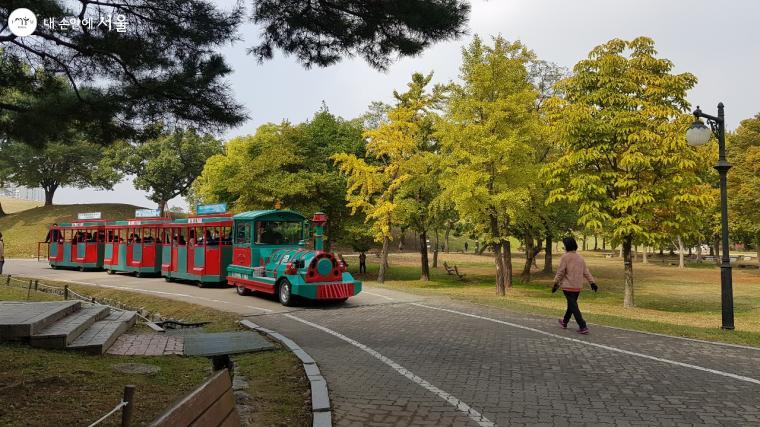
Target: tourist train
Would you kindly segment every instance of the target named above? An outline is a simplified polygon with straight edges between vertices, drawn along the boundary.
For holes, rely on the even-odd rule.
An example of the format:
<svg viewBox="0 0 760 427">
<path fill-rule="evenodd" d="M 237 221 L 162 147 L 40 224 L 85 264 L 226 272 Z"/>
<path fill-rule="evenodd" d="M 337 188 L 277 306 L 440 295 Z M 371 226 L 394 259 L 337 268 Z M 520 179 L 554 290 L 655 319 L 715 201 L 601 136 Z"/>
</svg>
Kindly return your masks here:
<svg viewBox="0 0 760 427">
<path fill-rule="evenodd" d="M 133 273 L 138 277 L 150 275 L 164 277 L 166 281 L 183 281 L 193 283 L 200 287 L 216 284 L 234 285 L 241 296 L 256 292 L 275 295 L 284 306 L 292 305 L 295 297 L 317 300 L 343 301 L 361 291 L 362 284 L 346 271 L 346 265 L 333 254 L 324 251 L 323 230 L 328 218 L 324 213 L 316 213 L 310 222 L 301 214 L 288 210 L 262 210 L 232 214 L 226 213 L 226 208 L 208 204 L 209 208 L 199 207 L 197 215 L 179 219 L 159 218 L 156 211 L 148 210 L 156 216 L 146 216 L 144 209 L 137 212 L 136 218 L 118 221 L 101 220 L 98 214 L 81 214 L 76 222 L 51 225 L 49 235 L 48 260 L 52 268 L 73 268 L 81 271 L 105 269 L 110 275 L 119 272 Z M 307 228 L 313 229 L 313 250 L 306 249 Z"/>
</svg>

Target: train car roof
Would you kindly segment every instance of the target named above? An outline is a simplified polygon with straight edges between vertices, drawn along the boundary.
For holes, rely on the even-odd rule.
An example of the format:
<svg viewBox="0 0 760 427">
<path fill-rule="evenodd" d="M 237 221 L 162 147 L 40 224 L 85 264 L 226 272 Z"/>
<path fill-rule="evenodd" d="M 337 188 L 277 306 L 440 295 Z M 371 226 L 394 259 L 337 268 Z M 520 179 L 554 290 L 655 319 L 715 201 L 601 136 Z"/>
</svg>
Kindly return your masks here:
<svg viewBox="0 0 760 427">
<path fill-rule="evenodd" d="M 107 225 L 108 220 L 82 220 L 80 221 L 75 221 L 68 223 L 61 223 L 56 226 L 59 228 L 79 228 L 98 227 L 102 227 Z"/>
<path fill-rule="evenodd" d="M 172 219 L 170 218 L 131 218 L 133 219 L 113 221 L 108 223 L 107 226 L 125 226 L 152 225 L 158 225 L 171 223 Z"/>
<path fill-rule="evenodd" d="M 232 217 L 236 220 L 258 220 L 281 221 L 295 221 L 293 220 L 301 221 L 305 220 L 305 217 L 299 213 L 288 210 L 258 210 L 254 211 L 250 211 L 237 214 Z"/>
</svg>

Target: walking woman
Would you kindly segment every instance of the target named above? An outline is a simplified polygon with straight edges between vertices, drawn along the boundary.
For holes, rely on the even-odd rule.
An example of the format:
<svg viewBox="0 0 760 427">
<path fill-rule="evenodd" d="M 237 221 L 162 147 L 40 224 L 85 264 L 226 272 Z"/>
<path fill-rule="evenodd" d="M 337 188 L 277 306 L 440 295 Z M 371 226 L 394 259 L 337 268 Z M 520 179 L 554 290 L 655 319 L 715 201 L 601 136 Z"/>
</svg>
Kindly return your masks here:
<svg viewBox="0 0 760 427">
<path fill-rule="evenodd" d="M 554 285 L 552 289 L 552 293 L 561 288 L 567 300 L 567 309 L 563 319 L 558 319 L 562 328 L 566 329 L 571 317 L 574 317 L 579 327 L 578 333 L 583 334 L 588 334 L 589 330 L 586 323 L 581 314 L 577 301 L 581 291 L 584 279 L 588 281 L 593 291 L 596 292 L 598 288 L 584 260 L 576 251 L 578 247 L 574 237 L 565 237 L 563 241 L 566 253 L 561 257 L 558 270 L 554 279 Z"/>
</svg>

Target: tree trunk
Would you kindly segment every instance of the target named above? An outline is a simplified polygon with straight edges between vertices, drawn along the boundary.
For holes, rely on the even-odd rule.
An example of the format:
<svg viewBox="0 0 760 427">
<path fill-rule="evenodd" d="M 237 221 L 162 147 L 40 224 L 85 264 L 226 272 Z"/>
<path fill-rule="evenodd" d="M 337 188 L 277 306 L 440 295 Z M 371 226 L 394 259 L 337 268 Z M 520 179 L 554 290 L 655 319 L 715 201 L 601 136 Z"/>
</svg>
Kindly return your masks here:
<svg viewBox="0 0 760 427">
<path fill-rule="evenodd" d="M 439 243 L 439 233 L 437 229 L 436 228 L 435 234 L 436 238 L 435 243 L 435 248 L 433 252 L 433 261 L 432 265 L 433 269 L 438 267 L 438 263 Z"/>
<path fill-rule="evenodd" d="M 444 252 L 448 253 L 449 251 L 449 235 L 452 227 L 451 222 L 447 223 L 447 227 L 445 232 L 444 243 Z"/>
<path fill-rule="evenodd" d="M 508 238 L 502 244 L 502 254 L 503 262 L 505 267 L 506 275 L 506 287 L 510 289 L 513 285 L 513 272 L 511 254 L 511 244 Z"/>
<path fill-rule="evenodd" d="M 715 235 L 717 236 L 714 236 L 714 245 L 715 261 L 716 265 L 720 265 L 721 264 L 721 260 L 720 253 L 721 255 L 720 248 L 721 244 L 719 235 Z"/>
<path fill-rule="evenodd" d="M 633 247 L 633 260 L 634 262 L 637 261 L 638 255 L 638 247 L 639 246 L 635 245 Z"/>
<path fill-rule="evenodd" d="M 587 237 L 584 233 L 582 240 L 582 249 L 583 251 L 587 251 Z"/>
<path fill-rule="evenodd" d="M 622 258 L 624 255 L 624 249 L 622 244 L 621 243 L 620 250 L 620 255 L 618 255 Z"/>
<path fill-rule="evenodd" d="M 541 252 L 543 247 L 543 243 L 542 239 L 537 239 L 537 243 L 534 247 L 534 253 L 532 267 L 538 268 L 537 262 L 537 258 L 540 253 Z"/>
<path fill-rule="evenodd" d="M 681 269 L 685 268 L 684 259 L 684 249 L 682 240 L 680 234 L 677 238 L 676 242 L 678 247 L 679 263 L 679 268 Z"/>
<path fill-rule="evenodd" d="M 648 247 L 645 245 L 643 248 L 642 257 L 642 261 L 644 264 L 648 264 Z"/>
<path fill-rule="evenodd" d="M 6 216 L 6 214 L 3 209 L 2 206 L 1 202 L 0 205 L 0 217 Z"/>
<path fill-rule="evenodd" d="M 628 235 L 623 237 L 622 248 L 624 263 L 624 307 L 629 308 L 635 307 L 634 298 L 633 267 L 631 256 L 632 236 Z"/>
<path fill-rule="evenodd" d="M 552 260 L 552 239 L 551 235 L 547 235 L 545 245 L 545 262 L 543 270 L 546 273 L 553 273 Z"/>
<path fill-rule="evenodd" d="M 388 266 L 387 262 L 390 240 L 386 235 L 383 240 L 383 244 L 381 252 L 381 260 L 379 269 L 378 274 L 377 282 L 383 285 L 385 278 L 385 273 Z"/>
<path fill-rule="evenodd" d="M 495 265 L 496 265 L 496 287 L 497 295 L 502 296 L 506 296 L 506 290 L 511 284 L 511 262 L 508 269 L 505 255 L 503 249 L 503 243 L 499 240 L 497 240 L 493 245 Z M 498 239 L 501 239 L 501 234 L 498 225 L 498 221 L 495 215 L 491 213 L 490 218 L 490 229 L 492 237 Z"/>
<path fill-rule="evenodd" d="M 595 233 L 594 235 L 594 251 L 597 251 L 598 249 L 598 237 Z"/>
<path fill-rule="evenodd" d="M 697 249 L 696 260 L 699 262 L 703 261 L 702 260 L 702 244 L 701 240 L 697 242 Z"/>
<path fill-rule="evenodd" d="M 603 236 L 602 243 L 602 249 L 603 251 L 606 250 L 606 237 Z"/>
<path fill-rule="evenodd" d="M 525 251 L 526 259 L 523 270 L 521 274 L 521 280 L 525 283 L 529 283 L 531 280 L 531 270 L 533 262 L 535 256 L 534 249 L 534 242 L 532 237 L 528 236 L 525 240 L 524 247 L 525 245 Z"/>
<path fill-rule="evenodd" d="M 430 272 L 428 258 L 427 239 L 427 235 L 426 231 L 422 231 L 419 235 L 419 247 L 421 258 L 421 276 L 420 280 L 426 281 L 430 281 Z"/>
<path fill-rule="evenodd" d="M 45 201 L 44 206 L 49 206 L 53 204 L 53 202 L 54 194 L 58 187 L 57 185 L 50 185 L 52 186 L 47 186 L 43 187 L 45 195 Z"/>
<path fill-rule="evenodd" d="M 483 251 L 484 253 L 487 248 L 489 246 L 485 244 L 481 246 L 479 244 L 476 244 L 476 255 L 482 255 Z"/>
<path fill-rule="evenodd" d="M 760 270 L 760 236 L 756 238 L 755 246 L 758 263 L 758 267 Z"/>
<path fill-rule="evenodd" d="M 162 200 L 158 202 L 159 208 L 159 216 L 162 217 L 165 215 L 168 202 L 169 201 Z"/>
</svg>

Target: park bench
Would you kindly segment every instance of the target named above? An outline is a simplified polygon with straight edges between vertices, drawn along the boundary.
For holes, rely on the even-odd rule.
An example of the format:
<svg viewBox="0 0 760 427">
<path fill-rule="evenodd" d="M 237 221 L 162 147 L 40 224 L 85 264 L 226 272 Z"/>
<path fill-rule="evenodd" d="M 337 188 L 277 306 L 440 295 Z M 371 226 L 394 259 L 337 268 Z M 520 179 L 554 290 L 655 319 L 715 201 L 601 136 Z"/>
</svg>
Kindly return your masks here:
<svg viewBox="0 0 760 427">
<path fill-rule="evenodd" d="M 603 256 L 606 258 L 612 258 L 614 257 L 614 253 L 603 253 Z"/>
<path fill-rule="evenodd" d="M 174 404 L 149 425 L 154 427 L 215 426 L 240 426 L 240 419 L 236 407 L 229 370 L 225 368 L 217 371 L 207 381 Z"/>
<path fill-rule="evenodd" d="M 463 279 L 464 278 L 464 274 L 460 273 L 458 270 L 457 266 L 455 265 L 451 267 L 444 261 L 443 265 L 446 271 L 449 275 L 456 275 L 459 279 Z"/>
</svg>

